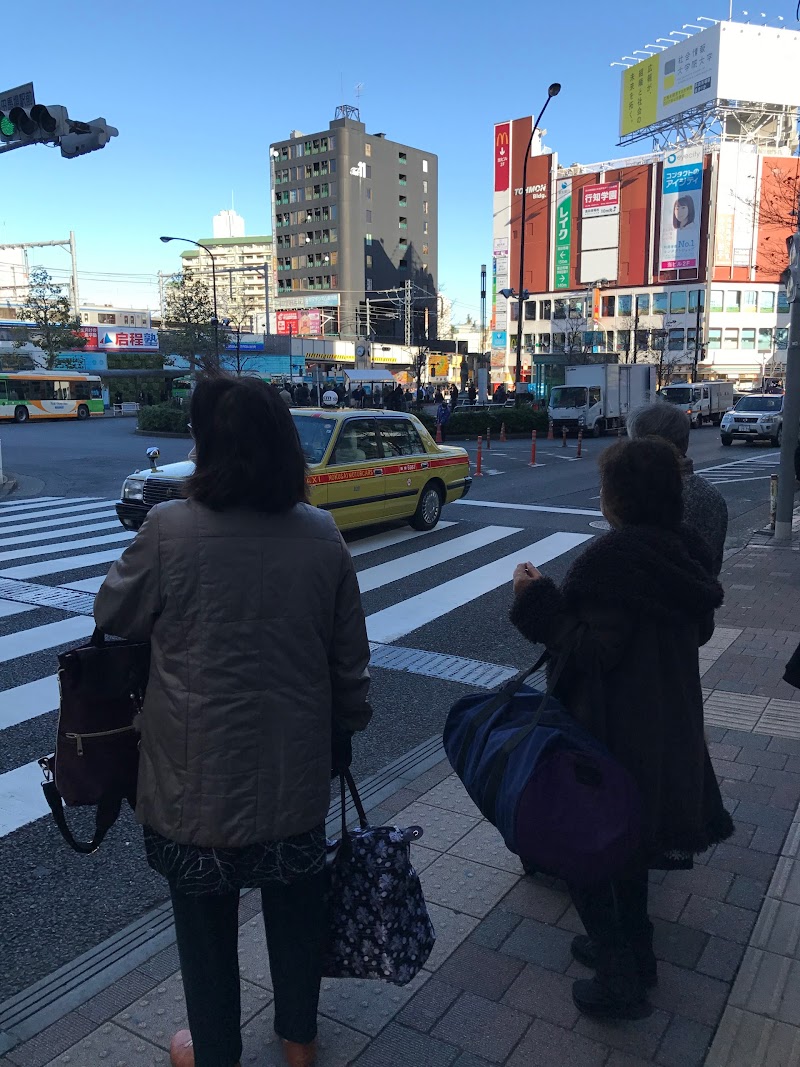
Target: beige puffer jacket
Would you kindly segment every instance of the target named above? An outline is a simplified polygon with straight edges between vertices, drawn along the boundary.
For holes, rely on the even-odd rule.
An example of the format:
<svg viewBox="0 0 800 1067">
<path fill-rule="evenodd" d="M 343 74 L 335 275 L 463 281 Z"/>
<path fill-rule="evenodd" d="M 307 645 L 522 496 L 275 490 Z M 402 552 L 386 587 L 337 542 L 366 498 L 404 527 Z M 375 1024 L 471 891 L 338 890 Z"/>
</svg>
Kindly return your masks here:
<svg viewBox="0 0 800 1067">
<path fill-rule="evenodd" d="M 95 622 L 105 633 L 133 640 L 151 640 L 152 660 L 142 720 L 137 819 L 173 841 L 211 847 L 235 847 L 297 835 L 323 822 L 329 804 L 332 720 L 346 730 L 363 730 L 372 715 L 367 702 L 369 647 L 355 572 L 350 554 L 330 515 L 302 503 L 283 515 L 266 515 L 242 508 L 217 513 L 189 499 L 156 505 L 124 555 L 112 567 L 95 601 Z"/>
</svg>

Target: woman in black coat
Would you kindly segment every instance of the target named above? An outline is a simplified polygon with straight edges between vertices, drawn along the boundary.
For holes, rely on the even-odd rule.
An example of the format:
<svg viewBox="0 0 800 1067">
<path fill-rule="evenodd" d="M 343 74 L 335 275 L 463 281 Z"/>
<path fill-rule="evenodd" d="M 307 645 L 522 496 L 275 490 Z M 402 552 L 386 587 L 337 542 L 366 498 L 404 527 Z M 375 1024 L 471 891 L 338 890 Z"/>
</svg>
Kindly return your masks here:
<svg viewBox="0 0 800 1067">
<path fill-rule="evenodd" d="M 734 826 L 723 804 L 705 743 L 698 648 L 713 635 L 713 614 L 724 598 L 720 584 L 711 576 L 710 552 L 700 537 L 682 525 L 682 488 L 679 457 L 670 444 L 653 439 L 618 442 L 601 456 L 601 502 L 613 531 L 593 542 L 571 567 L 560 589 L 530 564 L 520 564 L 515 571 L 511 621 L 532 642 L 545 644 L 555 656 L 572 649 L 555 693 L 568 710 L 609 749 L 632 774 L 640 789 L 644 815 L 643 841 L 635 860 L 610 883 L 568 887 L 587 932 L 572 941 L 574 958 L 596 969 L 596 979 L 574 983 L 573 994 L 577 1007 L 586 1013 L 621 1018 L 640 1018 L 652 1012 L 645 991 L 658 980 L 652 946 L 653 928 L 647 916 L 648 869 L 691 868 L 692 855 L 731 835 Z"/>
</svg>

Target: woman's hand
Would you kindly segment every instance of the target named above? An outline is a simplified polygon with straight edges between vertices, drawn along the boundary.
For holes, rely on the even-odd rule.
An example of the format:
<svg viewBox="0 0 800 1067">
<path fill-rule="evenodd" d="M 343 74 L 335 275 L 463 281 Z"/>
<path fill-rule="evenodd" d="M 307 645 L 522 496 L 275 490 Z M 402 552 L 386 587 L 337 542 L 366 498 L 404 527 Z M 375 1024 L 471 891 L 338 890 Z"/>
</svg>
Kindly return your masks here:
<svg viewBox="0 0 800 1067">
<path fill-rule="evenodd" d="M 542 578 L 542 573 L 532 564 L 527 562 L 518 564 L 514 570 L 513 581 L 513 586 L 514 594 L 518 595 L 525 591 L 532 583 Z"/>
</svg>

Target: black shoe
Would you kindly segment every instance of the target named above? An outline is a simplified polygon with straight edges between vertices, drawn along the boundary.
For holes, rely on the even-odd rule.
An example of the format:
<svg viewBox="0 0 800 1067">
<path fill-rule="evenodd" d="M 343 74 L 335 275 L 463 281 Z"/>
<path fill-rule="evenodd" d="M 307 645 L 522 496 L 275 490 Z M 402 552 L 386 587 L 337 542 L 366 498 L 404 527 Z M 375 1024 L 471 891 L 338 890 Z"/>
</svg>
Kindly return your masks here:
<svg viewBox="0 0 800 1067">
<path fill-rule="evenodd" d="M 652 1015 L 653 1008 L 644 994 L 635 998 L 619 996 L 596 979 L 574 981 L 573 986 L 573 1001 L 580 1012 L 587 1015 L 603 1018 L 626 1020 L 638 1020 Z"/>
<path fill-rule="evenodd" d="M 571 945 L 571 953 L 574 959 L 582 965 L 594 970 L 597 968 L 597 946 L 588 935 L 576 935 L 573 939 Z M 637 966 L 640 980 L 645 988 L 653 988 L 658 984 L 657 963 L 654 955 L 650 952 L 637 957 Z"/>
</svg>

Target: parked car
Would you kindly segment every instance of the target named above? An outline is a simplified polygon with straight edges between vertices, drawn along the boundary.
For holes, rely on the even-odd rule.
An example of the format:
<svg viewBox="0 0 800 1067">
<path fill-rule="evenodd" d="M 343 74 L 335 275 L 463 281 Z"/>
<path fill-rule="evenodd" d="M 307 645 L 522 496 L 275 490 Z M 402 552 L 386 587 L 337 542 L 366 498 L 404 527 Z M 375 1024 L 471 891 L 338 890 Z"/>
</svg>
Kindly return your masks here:
<svg viewBox="0 0 800 1067">
<path fill-rule="evenodd" d="M 734 408 L 723 416 L 721 424 L 721 444 L 729 447 L 734 439 L 742 439 L 749 443 L 758 440 L 768 440 L 775 448 L 781 445 L 782 433 L 784 398 L 782 394 L 749 394 L 742 397 L 736 404 Z"/>
<path fill-rule="evenodd" d="M 443 505 L 465 497 L 472 483 L 468 454 L 464 448 L 437 445 L 417 417 L 401 412 L 370 410 L 321 410 L 301 408 L 292 411 L 309 467 L 309 497 L 311 504 L 331 511 L 341 530 L 405 518 L 418 530 L 432 529 L 439 521 Z M 135 472 L 125 479 L 116 512 L 125 529 L 138 530 L 150 508 L 161 501 L 184 497 L 184 484 L 195 468 L 190 460 L 158 467 L 158 450 L 148 449 L 152 469 Z"/>
</svg>

